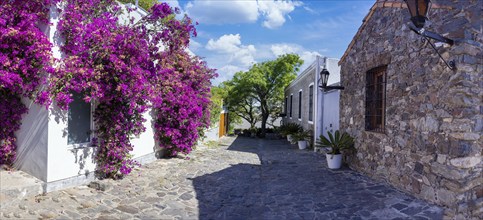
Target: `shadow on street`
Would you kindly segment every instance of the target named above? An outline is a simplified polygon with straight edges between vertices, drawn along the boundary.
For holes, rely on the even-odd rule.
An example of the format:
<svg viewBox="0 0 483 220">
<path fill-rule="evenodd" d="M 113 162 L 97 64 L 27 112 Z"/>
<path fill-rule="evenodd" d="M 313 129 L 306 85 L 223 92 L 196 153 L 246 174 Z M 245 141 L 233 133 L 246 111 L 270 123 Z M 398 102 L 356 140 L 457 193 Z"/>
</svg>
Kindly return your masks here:
<svg viewBox="0 0 483 220">
<path fill-rule="evenodd" d="M 298 150 L 295 145 L 290 145 L 286 140 L 270 140 L 242 137 L 237 137 L 225 150 L 253 153 L 258 155 L 261 165 L 247 164 L 234 164 L 230 167 L 220 171 L 194 178 L 193 183 L 199 204 L 199 219 L 372 219 L 442 219 L 442 209 L 436 206 L 431 205 L 399 191 L 383 183 L 377 182 L 349 169 L 334 171 L 328 169 L 325 164 L 325 157 L 320 154 L 305 150 Z"/>
</svg>

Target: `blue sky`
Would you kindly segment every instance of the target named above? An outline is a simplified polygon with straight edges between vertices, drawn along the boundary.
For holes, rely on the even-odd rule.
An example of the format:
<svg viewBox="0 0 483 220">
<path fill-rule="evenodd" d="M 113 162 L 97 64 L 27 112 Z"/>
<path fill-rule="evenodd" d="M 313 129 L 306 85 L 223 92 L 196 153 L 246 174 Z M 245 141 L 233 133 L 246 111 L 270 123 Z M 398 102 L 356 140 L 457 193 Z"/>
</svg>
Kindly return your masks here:
<svg viewBox="0 0 483 220">
<path fill-rule="evenodd" d="M 217 79 L 213 80 L 213 84 L 216 85 L 223 81 L 231 79 L 235 72 L 248 70 L 255 63 L 273 59 L 279 55 L 287 53 L 298 53 L 305 62 L 302 70 L 314 60 L 316 55 L 340 58 L 344 52 L 375 0 L 322 0 L 302 1 L 244 0 L 197 0 L 183 1 L 168 0 L 169 4 L 180 8 L 182 12 L 187 14 L 194 20 L 200 22 L 197 27 L 198 37 L 191 39 L 190 50 L 205 60 L 211 68 L 216 68 L 219 75 Z"/>
</svg>

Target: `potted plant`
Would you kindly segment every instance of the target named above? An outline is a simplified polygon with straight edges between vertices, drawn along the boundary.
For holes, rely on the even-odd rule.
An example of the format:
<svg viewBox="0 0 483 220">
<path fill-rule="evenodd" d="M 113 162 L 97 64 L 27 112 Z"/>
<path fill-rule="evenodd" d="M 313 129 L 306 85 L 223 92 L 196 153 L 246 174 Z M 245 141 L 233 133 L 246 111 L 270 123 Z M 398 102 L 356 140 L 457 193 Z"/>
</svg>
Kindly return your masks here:
<svg viewBox="0 0 483 220">
<path fill-rule="evenodd" d="M 293 138 L 292 137 L 293 134 L 303 131 L 303 127 L 300 125 L 296 123 L 287 123 L 279 127 L 279 129 L 281 134 L 287 137 L 287 140 L 292 143 L 294 142 Z"/>
<path fill-rule="evenodd" d="M 310 133 L 307 131 L 303 131 L 293 134 L 293 140 L 298 142 L 298 145 L 299 149 L 303 150 L 304 149 L 307 147 L 307 138 L 310 137 Z"/>
<path fill-rule="evenodd" d="M 353 149 L 354 140 L 349 134 L 345 132 L 341 134 L 339 130 L 336 130 L 334 136 L 331 132 L 327 132 L 329 138 L 327 138 L 323 135 L 320 135 L 319 139 L 317 142 L 317 147 L 325 147 L 330 149 L 326 154 L 327 161 L 329 169 L 340 169 L 342 162 L 342 157 L 341 150 L 348 149 Z"/>
</svg>

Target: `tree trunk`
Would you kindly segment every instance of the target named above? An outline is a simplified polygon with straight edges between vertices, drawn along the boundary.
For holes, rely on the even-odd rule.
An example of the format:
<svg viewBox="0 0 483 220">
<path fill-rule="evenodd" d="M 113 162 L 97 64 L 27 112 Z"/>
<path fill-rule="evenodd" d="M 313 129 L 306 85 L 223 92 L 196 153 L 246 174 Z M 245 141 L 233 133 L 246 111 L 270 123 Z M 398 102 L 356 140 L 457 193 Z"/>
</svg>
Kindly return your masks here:
<svg viewBox="0 0 483 220">
<path fill-rule="evenodd" d="M 265 137 L 266 133 L 266 126 L 267 120 L 270 114 L 269 110 L 268 112 L 268 107 L 266 101 L 262 101 L 261 104 L 261 113 L 262 117 L 261 124 L 261 137 Z"/>
<path fill-rule="evenodd" d="M 266 125 L 269 114 L 265 113 L 265 114 L 262 113 L 261 129 L 261 137 L 265 137 L 266 135 Z"/>
<path fill-rule="evenodd" d="M 251 121 L 250 124 L 250 129 L 255 129 L 256 127 L 256 122 L 255 121 Z"/>
</svg>

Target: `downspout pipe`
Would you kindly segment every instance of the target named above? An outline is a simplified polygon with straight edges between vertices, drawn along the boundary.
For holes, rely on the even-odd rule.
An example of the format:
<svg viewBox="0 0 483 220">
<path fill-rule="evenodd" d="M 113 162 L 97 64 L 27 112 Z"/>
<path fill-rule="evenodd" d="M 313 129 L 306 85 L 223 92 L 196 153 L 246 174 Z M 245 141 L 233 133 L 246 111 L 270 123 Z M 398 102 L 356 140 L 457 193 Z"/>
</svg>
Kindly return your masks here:
<svg viewBox="0 0 483 220">
<path fill-rule="evenodd" d="M 317 124 L 318 118 L 317 120 L 318 114 L 318 104 L 317 106 L 318 100 L 319 89 L 318 86 L 318 72 L 320 67 L 319 56 L 316 56 L 316 64 L 314 78 L 314 82 L 315 94 L 312 101 L 315 103 L 314 108 L 314 116 L 313 120 L 314 122 L 313 137 L 314 137 L 313 142 L 314 150 L 315 148 L 317 137 Z"/>
</svg>

